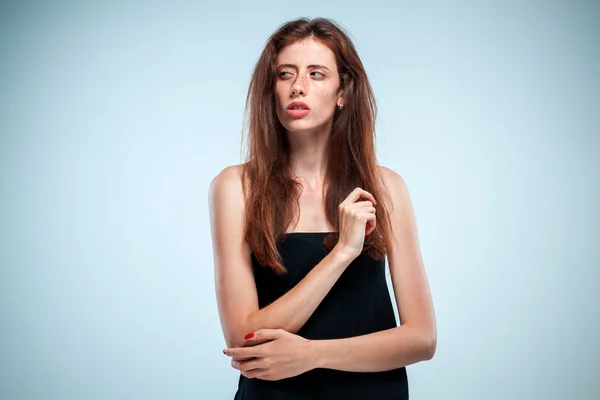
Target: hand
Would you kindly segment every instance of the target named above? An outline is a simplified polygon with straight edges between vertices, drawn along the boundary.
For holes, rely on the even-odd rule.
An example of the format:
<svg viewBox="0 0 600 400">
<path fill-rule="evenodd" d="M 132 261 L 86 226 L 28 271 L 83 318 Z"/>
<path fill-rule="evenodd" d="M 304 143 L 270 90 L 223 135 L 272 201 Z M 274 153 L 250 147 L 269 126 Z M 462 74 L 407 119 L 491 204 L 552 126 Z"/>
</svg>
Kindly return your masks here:
<svg viewBox="0 0 600 400">
<path fill-rule="evenodd" d="M 268 342 L 249 347 L 228 348 L 224 350 L 225 354 L 232 357 L 231 365 L 248 378 L 255 378 L 274 381 L 295 376 L 310 370 L 314 368 L 314 361 L 309 349 L 311 341 L 300 336 L 288 332 L 282 329 L 260 329 L 254 332 L 254 337 L 247 341 L 260 341 L 268 338 Z"/>
<path fill-rule="evenodd" d="M 338 244 L 343 251 L 355 258 L 362 252 L 364 244 L 364 237 L 372 233 L 376 226 L 376 211 L 375 207 L 377 203 L 372 194 L 358 187 L 356 187 L 339 206 L 339 218 L 340 234 Z M 367 199 L 363 201 L 357 201 L 362 198 Z"/>
</svg>

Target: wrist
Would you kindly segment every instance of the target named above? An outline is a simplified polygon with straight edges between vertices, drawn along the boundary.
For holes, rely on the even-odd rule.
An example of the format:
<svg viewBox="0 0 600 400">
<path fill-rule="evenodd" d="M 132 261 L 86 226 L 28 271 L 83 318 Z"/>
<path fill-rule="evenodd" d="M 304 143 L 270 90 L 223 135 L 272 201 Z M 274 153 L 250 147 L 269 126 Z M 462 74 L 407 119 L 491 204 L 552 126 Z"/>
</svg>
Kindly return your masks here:
<svg viewBox="0 0 600 400">
<path fill-rule="evenodd" d="M 307 347 L 307 352 L 309 360 L 310 366 L 314 369 L 319 368 L 323 368 L 324 364 L 323 344 L 323 340 L 309 340 Z"/>
<path fill-rule="evenodd" d="M 337 245 L 332 249 L 331 253 L 339 262 L 343 263 L 345 267 L 354 260 L 357 256 L 356 254 L 346 248 L 339 245 Z"/>
</svg>

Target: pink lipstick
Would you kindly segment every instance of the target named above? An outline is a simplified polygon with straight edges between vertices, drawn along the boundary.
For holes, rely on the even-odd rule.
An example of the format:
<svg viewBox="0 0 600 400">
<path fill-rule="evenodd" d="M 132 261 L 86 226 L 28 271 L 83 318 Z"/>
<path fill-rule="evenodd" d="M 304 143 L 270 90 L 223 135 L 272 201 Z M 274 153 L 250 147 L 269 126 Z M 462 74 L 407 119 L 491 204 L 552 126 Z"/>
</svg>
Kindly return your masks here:
<svg viewBox="0 0 600 400">
<path fill-rule="evenodd" d="M 294 101 L 289 104 L 286 108 L 286 112 L 291 116 L 299 118 L 305 116 L 309 113 L 310 109 L 306 103 L 300 102 L 298 101 Z"/>
</svg>

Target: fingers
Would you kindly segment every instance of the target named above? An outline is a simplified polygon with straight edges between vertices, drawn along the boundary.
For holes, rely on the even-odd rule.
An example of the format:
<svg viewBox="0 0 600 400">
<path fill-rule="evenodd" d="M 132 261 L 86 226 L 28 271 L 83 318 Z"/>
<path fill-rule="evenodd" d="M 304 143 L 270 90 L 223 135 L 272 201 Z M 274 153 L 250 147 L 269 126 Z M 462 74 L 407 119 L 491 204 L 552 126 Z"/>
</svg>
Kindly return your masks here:
<svg viewBox="0 0 600 400">
<path fill-rule="evenodd" d="M 231 366 L 234 368 L 239 370 L 241 374 L 248 378 L 253 378 L 265 375 L 268 371 L 268 366 L 267 361 L 263 358 L 253 358 L 241 360 L 234 357 L 231 361 Z"/>
<path fill-rule="evenodd" d="M 360 212 L 363 212 L 376 213 L 376 208 L 372 205 L 370 201 L 366 201 L 362 202 L 354 203 L 357 205 L 355 209 Z"/>
<path fill-rule="evenodd" d="M 230 359 L 238 361 L 246 361 L 250 360 L 257 359 L 257 357 L 233 357 Z"/>
<path fill-rule="evenodd" d="M 348 205 L 340 205 L 340 212 L 346 214 L 358 216 L 364 213 L 371 214 L 376 214 L 376 208 L 373 206 L 371 201 L 363 201 Z"/>
<path fill-rule="evenodd" d="M 376 217 L 374 212 L 367 217 L 367 220 L 365 228 L 365 236 L 369 235 L 375 230 L 376 226 Z"/>
<path fill-rule="evenodd" d="M 254 332 L 253 340 L 263 340 L 265 339 L 269 340 L 273 340 L 279 338 L 285 331 L 282 329 L 273 329 L 263 328 Z"/>
<path fill-rule="evenodd" d="M 376 209 L 371 201 L 359 201 L 359 202 L 348 204 L 341 203 L 339 207 L 340 212 L 345 213 L 358 213 L 366 211 L 367 212 L 371 212 L 375 213 Z"/>
<path fill-rule="evenodd" d="M 231 357 L 240 358 L 245 358 L 258 357 L 262 356 L 262 347 L 258 346 L 254 346 L 250 347 L 243 347 L 229 348 L 224 350 L 224 354 Z"/>
<path fill-rule="evenodd" d="M 343 221 L 350 220 L 357 220 L 365 222 L 365 226 L 363 234 L 367 236 L 375 230 L 376 224 L 376 207 L 377 203 L 372 194 L 360 188 L 355 188 L 339 206 L 340 220 L 340 225 L 344 223 Z"/>
<path fill-rule="evenodd" d="M 256 378 L 260 379 L 267 380 L 268 376 L 269 369 L 263 368 L 256 368 L 258 369 L 248 370 L 250 371 L 241 372 L 244 376 L 250 379 Z"/>
<path fill-rule="evenodd" d="M 270 341 L 273 339 L 261 339 L 263 340 L 253 338 L 251 339 L 246 339 L 245 343 L 241 346 L 245 347 L 249 347 L 256 346 Z"/>
<path fill-rule="evenodd" d="M 231 363 L 232 367 L 239 370 L 243 372 L 248 371 L 259 368 L 263 368 L 265 367 L 265 363 L 264 359 L 239 360 L 232 359 Z"/>
<path fill-rule="evenodd" d="M 370 201 L 375 205 L 377 205 L 377 203 L 375 199 L 372 194 L 364 190 L 359 187 L 358 187 L 353 190 L 341 204 L 351 204 L 356 202 L 361 198 L 365 198 Z"/>
<path fill-rule="evenodd" d="M 283 335 L 288 334 L 284 329 L 268 329 L 264 328 L 255 331 L 252 336 L 247 339 L 243 347 L 228 348 L 223 351 L 226 355 L 237 358 L 257 357 L 261 356 L 263 349 L 260 345 L 270 341 L 275 340 Z"/>
<path fill-rule="evenodd" d="M 350 208 L 357 207 L 355 208 L 370 207 L 374 207 L 374 205 L 372 201 L 366 200 L 364 201 L 359 201 L 355 203 L 349 204 L 348 207 Z"/>
<path fill-rule="evenodd" d="M 238 369 L 242 375 L 248 378 L 253 378 L 267 374 L 268 370 L 266 363 L 263 358 L 258 360 L 246 361 L 238 361 L 232 360 L 231 364 L 233 368 Z"/>
</svg>

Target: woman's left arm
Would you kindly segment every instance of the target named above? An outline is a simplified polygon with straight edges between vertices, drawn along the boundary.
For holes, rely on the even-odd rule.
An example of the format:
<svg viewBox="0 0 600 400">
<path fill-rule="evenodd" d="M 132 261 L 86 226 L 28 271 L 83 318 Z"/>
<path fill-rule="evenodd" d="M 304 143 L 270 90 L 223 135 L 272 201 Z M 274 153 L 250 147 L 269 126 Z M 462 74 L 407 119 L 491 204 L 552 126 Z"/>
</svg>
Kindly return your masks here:
<svg viewBox="0 0 600 400">
<path fill-rule="evenodd" d="M 402 177 L 391 169 L 384 167 L 380 167 L 383 180 L 388 191 L 385 195 L 386 207 L 390 212 L 392 226 L 393 242 L 388 253 L 388 262 L 400 319 L 401 326 L 387 330 L 350 338 L 310 341 L 314 366 L 348 371 L 367 372 L 383 371 L 396 368 L 432 358 L 435 354 L 437 339 L 437 331 L 433 303 L 421 255 L 415 215 L 408 189 Z"/>
<path fill-rule="evenodd" d="M 325 368 L 356 372 L 373 372 L 386 371 L 422 361 L 431 359 L 435 352 L 435 344 L 432 340 L 430 333 L 409 326 L 402 326 L 365 335 L 348 338 L 324 340 L 313 340 L 307 347 L 306 357 L 310 359 L 314 368 Z"/>
</svg>

